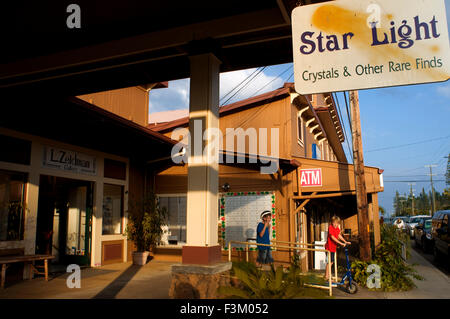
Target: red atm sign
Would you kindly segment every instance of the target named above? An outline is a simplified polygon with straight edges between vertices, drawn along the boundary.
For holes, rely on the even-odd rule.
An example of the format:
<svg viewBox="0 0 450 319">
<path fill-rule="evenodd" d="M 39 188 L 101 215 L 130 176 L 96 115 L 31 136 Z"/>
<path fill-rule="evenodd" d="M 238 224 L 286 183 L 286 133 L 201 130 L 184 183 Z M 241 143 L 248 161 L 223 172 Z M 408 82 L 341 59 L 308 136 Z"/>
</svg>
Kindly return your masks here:
<svg viewBox="0 0 450 319">
<path fill-rule="evenodd" d="M 301 169 L 301 178 L 300 176 L 301 186 L 303 187 L 322 186 L 322 173 L 321 168 L 316 168 L 314 169 Z"/>
</svg>

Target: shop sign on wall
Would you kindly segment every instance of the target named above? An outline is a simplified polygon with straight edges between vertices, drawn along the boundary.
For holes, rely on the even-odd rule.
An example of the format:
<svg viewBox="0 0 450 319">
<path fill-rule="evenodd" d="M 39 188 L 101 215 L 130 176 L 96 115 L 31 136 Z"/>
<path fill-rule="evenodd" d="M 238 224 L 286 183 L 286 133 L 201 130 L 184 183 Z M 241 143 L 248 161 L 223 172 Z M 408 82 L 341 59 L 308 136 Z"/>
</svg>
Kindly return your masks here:
<svg viewBox="0 0 450 319">
<path fill-rule="evenodd" d="M 317 168 L 313 169 L 301 169 L 301 177 L 300 179 L 302 188 L 303 187 L 307 187 L 322 186 L 322 173 L 321 168 Z"/>
<path fill-rule="evenodd" d="M 43 162 L 43 167 L 51 168 L 83 174 L 96 175 L 96 158 L 82 153 L 53 147 L 46 146 L 44 147 Z"/>
</svg>

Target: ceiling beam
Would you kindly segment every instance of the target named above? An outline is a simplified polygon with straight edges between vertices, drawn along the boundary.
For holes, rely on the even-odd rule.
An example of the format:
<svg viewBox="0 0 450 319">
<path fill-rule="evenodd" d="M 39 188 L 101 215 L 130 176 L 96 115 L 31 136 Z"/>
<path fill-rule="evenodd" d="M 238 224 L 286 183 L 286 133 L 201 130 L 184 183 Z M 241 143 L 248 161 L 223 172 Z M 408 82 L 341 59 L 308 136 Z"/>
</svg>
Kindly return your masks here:
<svg viewBox="0 0 450 319">
<path fill-rule="evenodd" d="M 290 25 L 291 24 L 291 20 L 286 7 L 283 1 L 284 0 L 277 0 L 277 4 L 286 23 Z"/>
<path fill-rule="evenodd" d="M 56 53 L 50 55 L 23 60 L 7 64 L 0 65 L 0 80 L 14 82 L 13 78 L 33 75 L 37 78 L 40 73 L 66 69 L 96 63 L 102 63 L 106 61 L 138 55 L 145 59 L 145 54 L 169 48 L 181 47 L 191 42 L 206 39 L 220 39 L 248 33 L 273 29 L 285 26 L 288 26 L 278 8 L 274 8 L 198 23 L 174 28 L 107 42 L 87 47 Z M 167 56 L 161 55 L 161 60 Z"/>
</svg>

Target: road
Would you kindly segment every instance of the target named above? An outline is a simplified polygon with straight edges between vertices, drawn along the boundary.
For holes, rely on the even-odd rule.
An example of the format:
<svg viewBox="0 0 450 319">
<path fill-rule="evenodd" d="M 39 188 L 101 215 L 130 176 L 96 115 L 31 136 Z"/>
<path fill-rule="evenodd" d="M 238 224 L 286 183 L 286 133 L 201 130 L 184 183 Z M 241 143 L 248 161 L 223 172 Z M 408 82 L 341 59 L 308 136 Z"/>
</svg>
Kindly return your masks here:
<svg viewBox="0 0 450 319">
<path fill-rule="evenodd" d="M 411 245 L 412 249 L 418 253 L 434 266 L 450 278 L 450 273 L 449 268 L 446 264 L 446 263 L 442 261 L 440 262 L 436 262 L 432 253 L 432 251 L 425 253 L 421 248 L 416 245 L 414 239 L 411 239 Z"/>
</svg>

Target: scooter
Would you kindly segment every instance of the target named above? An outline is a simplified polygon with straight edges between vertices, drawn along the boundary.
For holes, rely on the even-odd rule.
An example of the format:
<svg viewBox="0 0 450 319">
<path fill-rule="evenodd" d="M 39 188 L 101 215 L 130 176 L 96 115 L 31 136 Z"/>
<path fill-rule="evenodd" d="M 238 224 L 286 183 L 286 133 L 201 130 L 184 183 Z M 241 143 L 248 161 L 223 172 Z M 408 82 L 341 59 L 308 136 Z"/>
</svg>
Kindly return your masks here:
<svg viewBox="0 0 450 319">
<path fill-rule="evenodd" d="M 351 272 L 351 267 L 349 259 L 348 250 L 347 246 L 344 249 L 347 264 L 347 268 L 346 272 L 339 283 L 332 283 L 332 287 L 345 287 L 345 291 L 346 291 L 351 294 L 355 294 L 358 290 L 358 287 L 355 281 L 353 280 Z"/>
<path fill-rule="evenodd" d="M 346 259 L 347 264 L 347 268 L 346 272 L 342 278 L 340 282 L 330 284 L 334 288 L 340 287 L 338 288 L 344 288 L 344 289 L 347 293 L 354 294 L 358 291 L 358 287 L 356 283 L 352 278 L 350 260 L 349 262 L 348 248 L 346 247 L 344 248 Z M 308 284 L 308 286 L 315 287 L 327 288 L 327 286 L 315 284 Z"/>
</svg>

